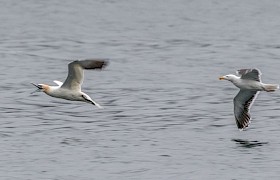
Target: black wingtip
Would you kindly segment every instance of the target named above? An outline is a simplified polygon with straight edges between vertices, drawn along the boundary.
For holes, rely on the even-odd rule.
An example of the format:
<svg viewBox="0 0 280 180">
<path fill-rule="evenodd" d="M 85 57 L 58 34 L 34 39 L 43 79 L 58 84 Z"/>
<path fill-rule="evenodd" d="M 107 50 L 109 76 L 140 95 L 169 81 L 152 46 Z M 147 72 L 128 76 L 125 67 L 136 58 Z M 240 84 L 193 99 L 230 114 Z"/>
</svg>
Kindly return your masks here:
<svg viewBox="0 0 280 180">
<path fill-rule="evenodd" d="M 87 60 L 83 60 L 79 61 L 80 65 L 85 69 L 102 69 L 106 67 L 109 63 L 110 62 L 106 59 L 85 59 Z"/>
<path fill-rule="evenodd" d="M 100 69 L 102 69 L 109 65 L 109 63 L 108 59 L 103 59 L 105 60 L 97 60 L 97 62 L 100 66 Z"/>
</svg>

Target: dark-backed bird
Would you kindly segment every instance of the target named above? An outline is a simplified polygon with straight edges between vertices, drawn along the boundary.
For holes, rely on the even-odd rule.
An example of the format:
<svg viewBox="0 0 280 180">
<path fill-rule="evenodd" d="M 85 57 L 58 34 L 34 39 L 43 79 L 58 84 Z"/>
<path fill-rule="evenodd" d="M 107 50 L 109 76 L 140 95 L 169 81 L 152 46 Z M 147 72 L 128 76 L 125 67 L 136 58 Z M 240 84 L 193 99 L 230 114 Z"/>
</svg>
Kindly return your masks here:
<svg viewBox="0 0 280 180">
<path fill-rule="evenodd" d="M 242 130 L 246 129 L 249 125 L 251 121 L 250 109 L 259 92 L 259 91 L 263 91 L 272 92 L 280 88 L 278 84 L 265 84 L 261 82 L 261 73 L 259 69 L 255 68 L 253 69 L 241 69 L 236 72 L 238 76 L 231 74 L 219 77 L 220 80 L 227 80 L 233 83 L 236 87 L 240 88 L 240 89 L 239 93 L 235 96 L 234 101 L 234 113 L 236 122 L 238 129 Z"/>
</svg>

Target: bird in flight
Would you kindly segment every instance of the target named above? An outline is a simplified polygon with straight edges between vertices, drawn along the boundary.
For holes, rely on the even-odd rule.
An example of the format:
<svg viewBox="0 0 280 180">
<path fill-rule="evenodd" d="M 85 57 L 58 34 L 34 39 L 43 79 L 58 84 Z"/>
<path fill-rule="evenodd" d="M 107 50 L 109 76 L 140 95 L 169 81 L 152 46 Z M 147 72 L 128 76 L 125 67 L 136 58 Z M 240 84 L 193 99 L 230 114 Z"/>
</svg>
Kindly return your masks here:
<svg viewBox="0 0 280 180">
<path fill-rule="evenodd" d="M 56 86 L 52 86 L 45 84 L 40 84 L 30 83 L 32 84 L 38 88 L 35 92 L 40 91 L 45 93 L 50 96 L 57 98 L 60 98 L 73 101 L 81 101 L 89 103 L 94 105 L 98 107 L 98 108 L 102 108 L 99 104 L 93 101 L 90 96 L 85 93 L 81 91 L 81 86 L 83 82 L 84 76 L 84 69 L 102 69 L 108 64 L 106 60 L 92 59 L 88 59 L 86 60 L 77 60 L 72 62 L 68 64 L 68 75 L 64 83 L 61 82 L 56 80 L 54 82 L 58 85 Z"/>
<path fill-rule="evenodd" d="M 249 125 L 251 120 L 250 111 L 250 109 L 260 90 L 261 91 L 272 92 L 280 88 L 278 84 L 265 84 L 261 82 L 261 74 L 260 70 L 255 68 L 256 69 L 241 69 L 236 72 L 238 76 L 230 74 L 228 75 L 222 76 L 218 79 L 223 80 L 227 80 L 233 83 L 236 87 L 240 88 L 240 89 L 239 93 L 235 96 L 234 101 L 234 113 L 236 122 L 238 129 L 242 130 L 246 129 Z"/>
</svg>

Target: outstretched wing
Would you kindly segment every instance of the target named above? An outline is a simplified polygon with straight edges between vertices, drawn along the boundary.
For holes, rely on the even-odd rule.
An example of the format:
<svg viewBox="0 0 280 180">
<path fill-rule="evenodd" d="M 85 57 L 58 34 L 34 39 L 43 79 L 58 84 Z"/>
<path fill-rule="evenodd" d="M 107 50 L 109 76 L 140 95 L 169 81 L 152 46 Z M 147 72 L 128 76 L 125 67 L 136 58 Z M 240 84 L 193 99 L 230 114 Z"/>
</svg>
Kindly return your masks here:
<svg viewBox="0 0 280 180">
<path fill-rule="evenodd" d="M 240 129 L 245 129 L 250 123 L 251 118 L 250 113 L 250 109 L 252 105 L 258 94 L 258 91 L 240 90 L 239 92 L 234 99 L 234 113 L 237 126 Z"/>
<path fill-rule="evenodd" d="M 100 59 L 86 59 L 88 60 L 74 61 L 68 64 L 68 75 L 65 81 L 61 87 L 62 88 L 70 89 L 72 90 L 81 91 L 81 86 L 83 82 L 84 76 L 83 68 L 84 69 L 102 69 L 107 63 L 107 61 Z"/>
<path fill-rule="evenodd" d="M 261 73 L 259 69 L 255 68 L 253 69 L 243 69 L 237 70 L 237 74 L 241 76 L 241 79 L 245 79 L 252 80 L 256 81 L 261 82 Z"/>
</svg>

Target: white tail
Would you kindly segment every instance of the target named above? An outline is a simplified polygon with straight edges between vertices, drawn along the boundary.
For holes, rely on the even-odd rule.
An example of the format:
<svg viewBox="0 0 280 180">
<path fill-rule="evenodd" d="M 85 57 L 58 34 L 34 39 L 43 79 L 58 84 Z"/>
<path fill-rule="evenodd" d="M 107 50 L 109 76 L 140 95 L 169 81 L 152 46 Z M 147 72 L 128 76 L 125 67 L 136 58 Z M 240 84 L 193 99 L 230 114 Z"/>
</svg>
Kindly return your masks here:
<svg viewBox="0 0 280 180">
<path fill-rule="evenodd" d="M 270 92 L 272 92 L 278 89 L 279 89 L 279 85 L 277 84 L 264 84 L 264 86 L 263 86 L 265 91 Z"/>
<path fill-rule="evenodd" d="M 92 100 L 92 104 L 101 109 L 104 109 L 102 106 L 97 103 L 93 101 Z"/>
</svg>

